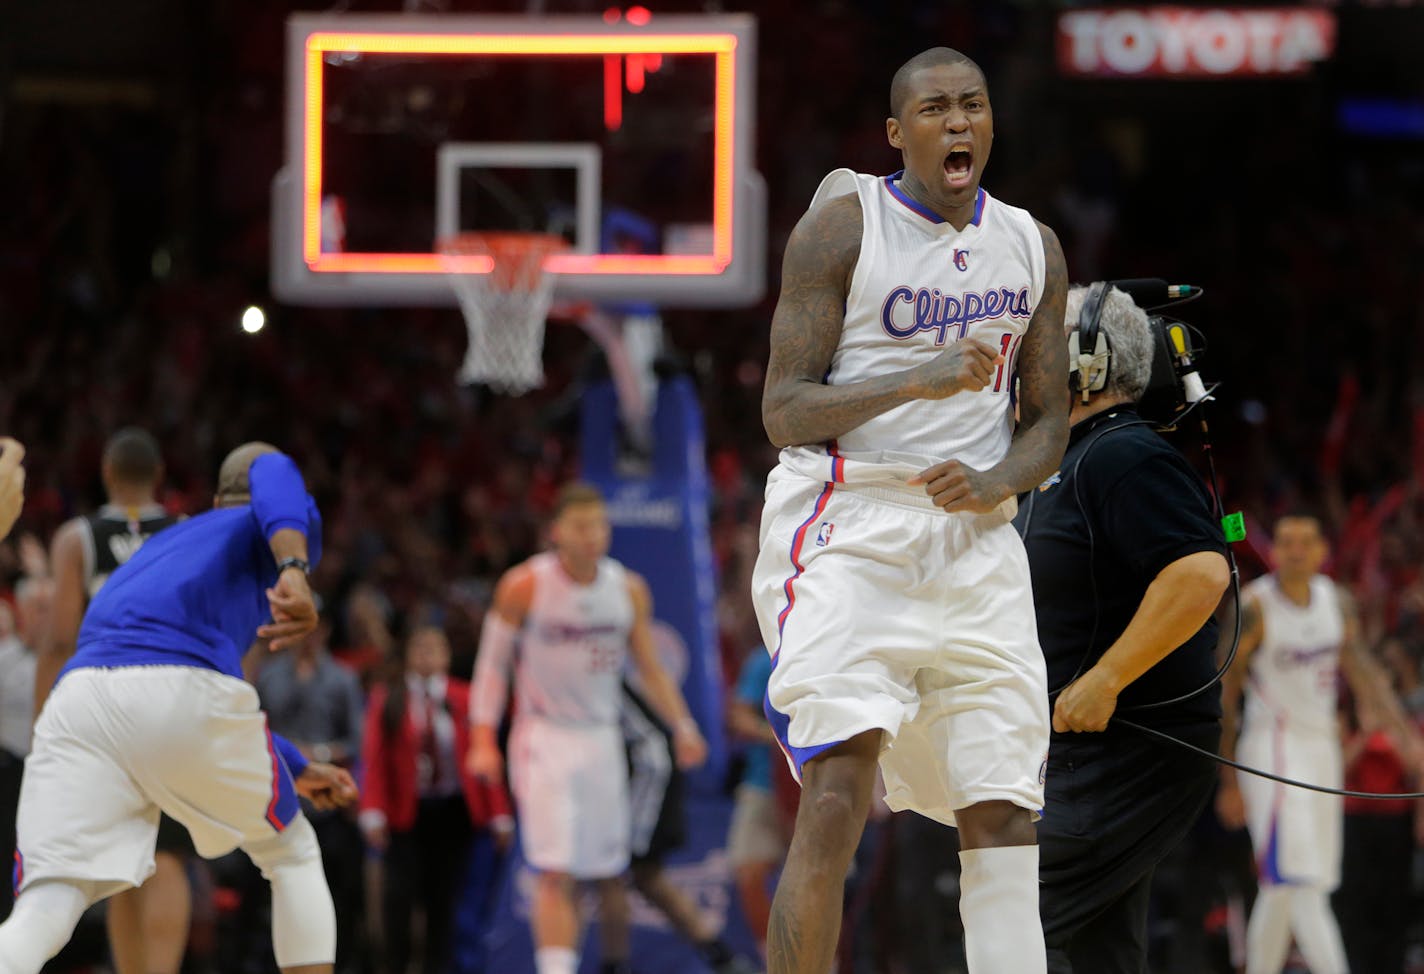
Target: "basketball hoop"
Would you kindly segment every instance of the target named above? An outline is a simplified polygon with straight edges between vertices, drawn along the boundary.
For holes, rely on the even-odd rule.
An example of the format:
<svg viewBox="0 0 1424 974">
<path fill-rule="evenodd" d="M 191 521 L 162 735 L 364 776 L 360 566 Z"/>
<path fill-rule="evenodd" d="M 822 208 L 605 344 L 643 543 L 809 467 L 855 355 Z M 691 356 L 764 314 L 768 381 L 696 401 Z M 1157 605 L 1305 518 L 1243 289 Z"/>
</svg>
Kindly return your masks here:
<svg viewBox="0 0 1424 974">
<path fill-rule="evenodd" d="M 569 249 L 566 241 L 556 234 L 503 232 L 499 233 L 461 233 L 440 242 L 439 250 L 446 274 L 456 294 L 467 325 L 468 346 L 459 377 L 462 384 L 483 383 L 504 394 L 519 395 L 543 385 L 542 356 L 545 322 L 552 300 L 553 279 L 543 268 L 545 257 Z"/>
</svg>

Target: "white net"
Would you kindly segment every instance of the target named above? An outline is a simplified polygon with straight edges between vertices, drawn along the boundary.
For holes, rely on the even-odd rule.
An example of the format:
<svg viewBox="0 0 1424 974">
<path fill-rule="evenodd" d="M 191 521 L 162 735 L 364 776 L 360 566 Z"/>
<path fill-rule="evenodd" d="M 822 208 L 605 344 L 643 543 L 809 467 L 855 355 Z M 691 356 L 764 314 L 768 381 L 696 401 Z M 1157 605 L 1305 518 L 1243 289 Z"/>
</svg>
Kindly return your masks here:
<svg viewBox="0 0 1424 974">
<path fill-rule="evenodd" d="M 543 385 L 542 356 L 545 322 L 552 300 L 553 277 L 542 269 L 545 256 L 567 249 L 567 243 L 557 235 L 526 233 L 474 234 L 466 232 L 442 242 L 439 252 L 467 324 L 468 344 L 459 379 L 465 384 L 482 383 L 503 394 L 519 395 Z"/>
</svg>

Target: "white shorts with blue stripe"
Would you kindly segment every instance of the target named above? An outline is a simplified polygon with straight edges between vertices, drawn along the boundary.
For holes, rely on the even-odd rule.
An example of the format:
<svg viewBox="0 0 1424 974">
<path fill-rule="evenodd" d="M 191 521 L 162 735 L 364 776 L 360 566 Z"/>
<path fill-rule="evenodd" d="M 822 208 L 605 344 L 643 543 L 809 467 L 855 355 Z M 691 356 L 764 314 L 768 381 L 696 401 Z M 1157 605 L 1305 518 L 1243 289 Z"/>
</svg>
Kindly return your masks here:
<svg viewBox="0 0 1424 974">
<path fill-rule="evenodd" d="M 180 666 L 139 666 L 108 669 L 78 669 L 66 674 L 49 697 L 37 723 L 33 749 L 26 763 L 17 819 L 16 890 L 46 879 L 94 882 L 99 896 L 141 884 L 154 870 L 153 856 L 160 810 L 188 828 L 198 853 L 210 859 L 281 834 L 301 812 L 294 784 L 284 761 L 275 751 L 254 687 L 242 680 L 205 669 Z"/>
<path fill-rule="evenodd" d="M 1237 775 L 1258 868 L 1258 879 L 1264 884 L 1300 885 L 1330 891 L 1339 886 L 1343 853 L 1344 800 L 1341 796 L 1300 789 L 1244 772 Z M 1279 775 L 1326 787 L 1343 788 L 1343 763 L 1340 745 L 1335 728 L 1297 728 L 1278 722 L 1257 721 L 1246 725 L 1237 744 L 1236 755 L 1241 762 Z"/>
<path fill-rule="evenodd" d="M 953 826 L 955 811 L 983 801 L 1006 800 L 1038 814 L 1043 805 L 1043 778 L 1050 726 L 1044 661 L 1038 644 L 1029 571 L 1024 549 L 1005 508 L 987 515 L 945 514 L 920 489 L 817 482 L 778 466 L 768 480 L 753 594 L 762 634 L 775 659 L 765 708 L 793 770 L 836 744 L 877 727 L 885 732 L 880 762 L 890 808 L 911 810 Z"/>
</svg>

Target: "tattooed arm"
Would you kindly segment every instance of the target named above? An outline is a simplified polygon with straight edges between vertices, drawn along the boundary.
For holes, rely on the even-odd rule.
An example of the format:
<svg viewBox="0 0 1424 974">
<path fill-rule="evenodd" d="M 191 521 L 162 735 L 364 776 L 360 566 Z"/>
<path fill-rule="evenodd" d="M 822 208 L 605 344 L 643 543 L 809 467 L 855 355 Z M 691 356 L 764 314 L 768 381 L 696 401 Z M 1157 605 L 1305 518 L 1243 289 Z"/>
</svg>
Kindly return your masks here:
<svg viewBox="0 0 1424 974">
<path fill-rule="evenodd" d="M 953 459 L 928 468 L 909 483 L 925 485 L 927 493 L 946 511 L 989 512 L 1009 497 L 1039 485 L 1051 475 L 1061 461 L 1068 442 L 1070 401 L 1067 389 L 1068 363 L 1063 331 L 1067 285 L 1066 263 L 1056 233 L 1039 223 L 1046 259 L 1044 290 L 1022 341 L 1018 362 L 1019 392 L 1019 420 L 1007 453 L 998 464 L 979 472 Z"/>
<path fill-rule="evenodd" d="M 834 198 L 806 213 L 793 231 L 784 256 L 781 292 L 771 326 L 771 351 L 762 408 L 764 425 L 771 442 L 778 447 L 826 442 L 899 405 L 915 399 L 940 399 L 959 391 L 984 388 L 1000 360 L 989 346 L 973 340 L 961 341 L 921 366 L 843 385 L 827 385 L 824 381 L 842 332 L 846 301 L 859 254 L 862 234 L 861 206 L 856 194 Z"/>
</svg>

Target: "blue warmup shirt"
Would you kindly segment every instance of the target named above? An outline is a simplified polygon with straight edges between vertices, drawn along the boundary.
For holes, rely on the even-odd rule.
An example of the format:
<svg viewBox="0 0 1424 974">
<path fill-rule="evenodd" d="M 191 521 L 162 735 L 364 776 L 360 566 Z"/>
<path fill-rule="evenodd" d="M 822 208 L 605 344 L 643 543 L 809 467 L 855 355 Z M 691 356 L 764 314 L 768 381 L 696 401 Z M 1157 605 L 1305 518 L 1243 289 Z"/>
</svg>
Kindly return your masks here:
<svg viewBox="0 0 1424 974">
<path fill-rule="evenodd" d="M 307 536 L 309 561 L 315 566 L 320 556 L 321 517 L 295 463 L 282 453 L 260 455 L 249 469 L 250 505 L 217 509 L 187 519 L 153 536 L 109 578 L 88 607 L 78 637 L 76 651 L 59 676 L 76 669 L 164 665 L 193 666 L 242 679 L 241 658 L 256 637 L 256 629 L 271 618 L 266 592 L 277 580 L 276 562 L 268 542 L 279 529 L 292 528 Z M 293 775 L 300 775 L 306 763 L 289 743 L 274 736 Z"/>
<path fill-rule="evenodd" d="M 736 700 L 753 706 L 760 714 L 773 667 L 770 656 L 764 647 L 756 647 L 748 655 L 741 668 L 736 689 Z M 741 783 L 766 791 L 773 791 L 772 774 L 772 750 L 770 745 L 759 743 L 751 743 L 744 746 L 745 761 Z"/>
</svg>

